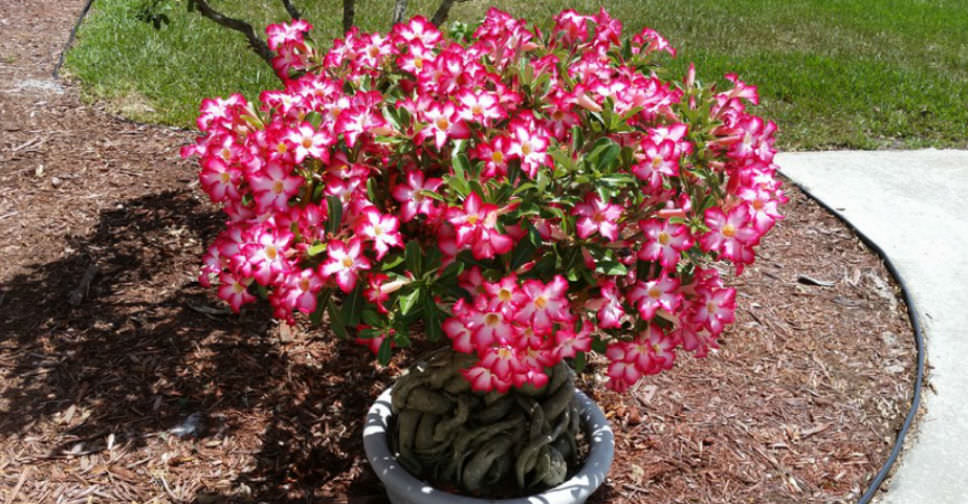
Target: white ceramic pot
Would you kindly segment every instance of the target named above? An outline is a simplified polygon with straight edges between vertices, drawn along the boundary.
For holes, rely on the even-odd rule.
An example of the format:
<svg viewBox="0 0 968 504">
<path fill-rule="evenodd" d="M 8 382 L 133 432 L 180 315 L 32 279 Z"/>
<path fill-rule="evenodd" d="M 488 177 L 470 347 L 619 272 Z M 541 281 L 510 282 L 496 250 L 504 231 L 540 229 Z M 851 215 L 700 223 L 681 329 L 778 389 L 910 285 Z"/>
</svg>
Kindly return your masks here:
<svg viewBox="0 0 968 504">
<path fill-rule="evenodd" d="M 557 486 L 532 496 L 506 499 L 486 499 L 461 496 L 439 490 L 409 474 L 396 460 L 388 446 L 387 431 L 391 410 L 391 388 L 387 388 L 377 399 L 369 409 L 363 433 L 365 451 L 372 467 L 386 488 L 389 499 L 394 504 L 582 504 L 604 482 L 614 457 L 614 437 L 608 422 L 598 405 L 579 390 L 575 391 L 582 417 L 582 424 L 590 444 L 590 450 L 580 471 L 571 478 Z"/>
</svg>

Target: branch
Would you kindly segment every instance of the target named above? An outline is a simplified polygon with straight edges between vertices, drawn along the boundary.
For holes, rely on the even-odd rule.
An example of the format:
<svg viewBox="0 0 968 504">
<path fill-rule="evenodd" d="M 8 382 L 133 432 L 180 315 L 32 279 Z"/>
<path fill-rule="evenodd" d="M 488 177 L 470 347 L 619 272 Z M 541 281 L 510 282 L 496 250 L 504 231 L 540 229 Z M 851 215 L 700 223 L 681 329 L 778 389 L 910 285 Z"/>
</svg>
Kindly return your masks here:
<svg viewBox="0 0 968 504">
<path fill-rule="evenodd" d="M 355 10 L 355 0 L 343 0 L 343 26 L 344 34 L 349 31 L 352 27 L 354 22 Z"/>
<path fill-rule="evenodd" d="M 281 0 L 287 12 L 292 19 L 301 19 L 301 14 L 298 9 L 291 4 L 290 0 Z"/>
<path fill-rule="evenodd" d="M 248 40 L 250 48 L 260 56 L 267 64 L 271 64 L 274 55 L 265 42 L 256 35 L 251 25 L 238 19 L 228 17 L 216 11 L 209 6 L 205 0 L 189 0 L 189 10 L 196 6 L 202 15 L 223 26 L 241 32 Z"/>
<path fill-rule="evenodd" d="M 450 10 L 454 3 L 458 1 L 463 2 L 470 1 L 468 0 L 442 0 L 442 1 L 436 12 L 431 20 L 434 25 L 439 27 L 445 22 L 449 14 Z"/>
</svg>

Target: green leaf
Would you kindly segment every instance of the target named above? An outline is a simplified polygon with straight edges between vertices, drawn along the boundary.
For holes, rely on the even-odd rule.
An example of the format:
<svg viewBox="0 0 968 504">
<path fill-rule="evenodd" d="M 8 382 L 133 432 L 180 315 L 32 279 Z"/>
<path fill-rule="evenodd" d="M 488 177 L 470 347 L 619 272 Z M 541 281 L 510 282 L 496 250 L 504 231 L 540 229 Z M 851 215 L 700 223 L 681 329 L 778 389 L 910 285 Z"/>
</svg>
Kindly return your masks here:
<svg viewBox="0 0 968 504">
<path fill-rule="evenodd" d="M 385 319 L 375 311 L 370 309 L 363 309 L 361 315 L 361 319 L 362 323 L 367 325 L 371 327 L 381 327 L 384 325 Z"/>
<path fill-rule="evenodd" d="M 314 129 L 318 129 L 322 121 L 322 116 L 319 112 L 313 111 L 306 115 L 306 120 L 312 125 Z"/>
<path fill-rule="evenodd" d="M 578 126 L 574 126 L 571 131 L 572 137 L 572 144 L 571 149 L 572 153 L 580 152 L 584 144 L 584 131 L 582 127 Z"/>
<path fill-rule="evenodd" d="M 317 243 L 310 247 L 307 251 L 307 256 L 311 257 L 315 256 L 325 251 L 327 247 L 327 243 Z"/>
<path fill-rule="evenodd" d="M 361 339 L 371 339 L 383 336 L 384 328 L 367 328 L 361 330 L 357 333 L 357 337 Z"/>
<path fill-rule="evenodd" d="M 313 326 L 318 326 L 321 324 L 323 312 L 325 311 L 330 295 L 329 289 L 323 289 L 317 295 L 317 302 L 315 310 L 310 315 L 310 321 Z"/>
<path fill-rule="evenodd" d="M 512 194 L 516 195 L 529 190 L 537 188 L 536 184 L 531 182 L 527 182 L 522 184 L 515 189 Z"/>
<path fill-rule="evenodd" d="M 410 240 L 405 247 L 405 259 L 408 270 L 416 276 L 420 275 L 422 271 L 422 259 L 421 257 L 423 253 L 420 244 L 415 240 Z"/>
<path fill-rule="evenodd" d="M 608 175 L 604 175 L 598 178 L 598 181 L 603 184 L 616 187 L 623 187 L 637 184 L 637 180 L 633 175 L 626 173 L 613 173 Z"/>
<path fill-rule="evenodd" d="M 338 337 L 342 339 L 347 339 L 349 335 L 342 315 L 333 302 L 332 296 L 327 301 L 327 311 L 329 315 L 329 321 L 331 327 Z"/>
<path fill-rule="evenodd" d="M 364 305 L 363 286 L 361 282 L 357 282 L 357 286 L 343 301 L 341 313 L 343 321 L 347 326 L 354 327 L 359 324 L 362 310 Z"/>
<path fill-rule="evenodd" d="M 596 264 L 595 268 L 595 272 L 601 274 L 614 276 L 619 275 L 624 275 L 628 273 L 628 268 L 615 257 L 615 250 L 604 248 L 589 247 L 589 252 Z"/>
<path fill-rule="evenodd" d="M 471 165 L 467 155 L 463 153 L 460 153 L 452 157 L 453 168 L 456 176 L 464 180 L 468 180 L 467 175 L 471 169 Z"/>
<path fill-rule="evenodd" d="M 529 261 L 532 260 L 537 249 L 533 239 L 521 239 L 512 251 L 511 254 L 510 268 L 513 272 Z"/>
<path fill-rule="evenodd" d="M 553 149 L 549 151 L 556 167 L 556 174 L 560 171 L 564 173 L 570 173 L 575 171 L 576 162 L 568 151 L 561 149 Z"/>
<path fill-rule="evenodd" d="M 576 373 L 581 373 L 586 365 L 586 357 L 585 352 L 578 351 L 573 359 L 572 364 L 573 362 L 574 369 Z"/>
<path fill-rule="evenodd" d="M 402 315 L 406 316 L 410 315 L 411 311 L 416 307 L 422 293 L 422 289 L 416 287 L 412 292 L 402 295 L 398 298 L 401 312 Z"/>
<path fill-rule="evenodd" d="M 328 211 L 327 231 L 332 234 L 336 234 L 339 231 L 342 219 L 342 214 L 343 206 L 339 196 L 332 195 L 327 197 Z"/>
<path fill-rule="evenodd" d="M 607 349 L 606 343 L 597 336 L 595 336 L 592 341 L 591 346 L 592 350 L 598 353 L 604 354 Z"/>
<path fill-rule="evenodd" d="M 454 261 L 448 265 L 438 277 L 436 285 L 452 281 L 464 271 L 464 263 L 460 261 Z"/>
<path fill-rule="evenodd" d="M 615 145 L 614 141 L 607 137 L 601 137 L 593 143 L 590 152 L 586 155 L 586 159 L 590 161 L 597 161 L 599 157 L 610 145 Z"/>
<path fill-rule="evenodd" d="M 621 147 L 609 139 L 610 144 L 606 147 L 598 161 L 597 167 L 601 173 L 610 173 L 614 170 L 618 157 L 621 152 Z"/>
<path fill-rule="evenodd" d="M 470 186 L 467 181 L 462 178 L 454 176 L 448 175 L 444 175 L 443 179 L 447 186 L 451 188 L 455 191 L 462 197 L 466 197 L 470 192 Z"/>
<path fill-rule="evenodd" d="M 389 271 L 398 266 L 404 262 L 404 256 L 401 254 L 394 254 L 394 255 L 387 257 L 381 266 L 381 271 Z"/>
<path fill-rule="evenodd" d="M 443 335 L 441 313 L 437 305 L 432 296 L 428 295 L 423 297 L 423 301 L 425 329 L 429 340 L 433 342 L 439 341 Z"/>
<path fill-rule="evenodd" d="M 415 193 L 421 196 L 430 198 L 442 202 L 446 201 L 444 197 L 440 194 L 434 191 L 424 190 L 420 190 Z"/>
<path fill-rule="evenodd" d="M 391 357 L 391 345 L 394 339 L 387 337 L 382 342 L 379 348 L 377 355 L 377 359 L 380 364 L 385 366 L 385 365 L 389 364 Z"/>
<path fill-rule="evenodd" d="M 619 262 L 602 262 L 596 264 L 595 272 L 598 273 L 611 276 L 619 276 L 626 275 L 628 271 L 627 267 L 623 264 Z"/>
</svg>

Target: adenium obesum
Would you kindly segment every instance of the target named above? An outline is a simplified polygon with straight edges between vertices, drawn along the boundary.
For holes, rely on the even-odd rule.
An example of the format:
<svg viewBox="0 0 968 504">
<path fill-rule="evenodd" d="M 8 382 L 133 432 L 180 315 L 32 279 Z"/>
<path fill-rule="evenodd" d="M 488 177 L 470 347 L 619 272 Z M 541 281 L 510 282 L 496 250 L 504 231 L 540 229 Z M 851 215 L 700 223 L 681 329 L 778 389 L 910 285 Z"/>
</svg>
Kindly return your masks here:
<svg viewBox="0 0 968 504">
<path fill-rule="evenodd" d="M 291 321 L 298 311 L 319 323 L 325 313 L 337 334 L 353 335 L 386 362 L 393 346 L 407 346 L 412 331 L 449 340 L 455 350 L 478 355 L 477 363 L 463 372 L 476 391 L 503 391 L 529 383 L 540 388 L 547 380 L 545 370 L 566 357 L 581 366 L 592 349 L 608 357 L 609 387 L 622 392 L 642 377 L 671 368 L 680 349 L 704 357 L 735 314 L 735 289 L 725 286 L 713 263 L 731 261 L 738 274 L 755 259 L 754 247 L 779 218 L 778 205 L 787 201 L 775 176 L 774 123 L 746 113 L 747 103 L 758 103 L 757 89 L 729 74 L 730 89 L 720 91 L 696 81 L 694 66 L 680 82 L 661 80 L 658 59 L 676 52 L 662 36 L 648 28 L 621 42 L 622 24 L 603 10 L 592 16 L 566 10 L 555 17 L 553 29 L 545 33 L 493 8 L 467 40 L 454 40 L 420 16 L 394 27 L 388 35 L 351 30 L 326 52 L 311 42 L 305 20 L 266 29 L 284 89 L 263 92 L 257 104 L 238 96 L 203 100 L 197 124 L 204 134 L 182 154 L 201 158 L 200 186 L 227 214 L 226 227 L 205 254 L 201 283 L 218 283 L 218 294 L 236 311 L 261 296 L 268 299 L 276 317 Z"/>
</svg>

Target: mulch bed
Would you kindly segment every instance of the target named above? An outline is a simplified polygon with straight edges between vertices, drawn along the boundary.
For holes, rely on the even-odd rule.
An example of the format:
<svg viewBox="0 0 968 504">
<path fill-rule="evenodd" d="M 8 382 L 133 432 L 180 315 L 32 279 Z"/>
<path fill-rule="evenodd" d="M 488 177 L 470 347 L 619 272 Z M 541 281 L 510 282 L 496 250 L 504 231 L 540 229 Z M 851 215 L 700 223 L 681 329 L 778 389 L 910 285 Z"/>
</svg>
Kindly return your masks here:
<svg viewBox="0 0 968 504">
<path fill-rule="evenodd" d="M 42 87 L 83 1 L 26 0 L 0 7 L 0 195 L 0 416 L 0 500 L 5 503 L 187 502 L 385 502 L 384 491 L 362 456 L 361 425 L 367 406 L 410 359 L 402 352 L 388 368 L 377 368 L 367 350 L 318 330 L 274 324 L 264 309 L 233 316 L 193 280 L 201 253 L 222 222 L 195 185 L 195 166 L 178 158 L 177 148 L 191 139 L 191 133 L 124 122 L 80 101 L 75 88 Z M 855 502 L 884 461 L 909 404 L 915 354 L 911 328 L 896 287 L 883 265 L 848 229 L 792 187 L 785 218 L 762 244 L 756 264 L 731 283 L 739 289 L 737 321 L 721 338 L 722 348 L 701 361 L 684 356 L 674 370 L 643 381 L 626 395 L 615 395 L 601 387 L 602 364 L 593 361 L 582 382 L 612 419 L 618 448 L 609 479 L 591 503 Z"/>
</svg>

